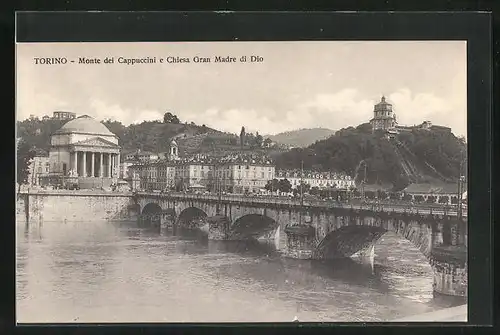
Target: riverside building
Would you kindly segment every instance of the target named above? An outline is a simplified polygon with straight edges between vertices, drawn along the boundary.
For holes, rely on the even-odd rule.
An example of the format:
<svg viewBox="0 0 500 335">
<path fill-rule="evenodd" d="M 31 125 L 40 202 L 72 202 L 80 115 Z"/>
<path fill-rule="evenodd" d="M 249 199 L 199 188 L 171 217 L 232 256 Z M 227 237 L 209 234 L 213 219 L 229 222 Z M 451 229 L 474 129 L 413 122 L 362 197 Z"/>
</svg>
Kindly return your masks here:
<svg viewBox="0 0 500 335">
<path fill-rule="evenodd" d="M 44 182 L 46 184 L 57 184 L 64 186 L 69 183 L 73 185 L 77 184 L 80 188 L 91 188 L 108 187 L 116 183 L 119 176 L 120 150 L 118 143 L 118 137 L 114 134 L 103 124 L 87 115 L 83 115 L 66 123 L 51 136 L 51 144 L 49 154 L 50 171 Z"/>
<path fill-rule="evenodd" d="M 310 171 L 290 170 L 279 170 L 276 175 L 277 180 L 285 179 L 289 180 L 293 190 L 300 186 L 301 182 L 305 184 L 309 184 L 311 188 L 316 187 L 319 189 L 331 188 L 348 190 L 355 187 L 355 180 L 350 176 L 345 174 L 333 172 L 320 172 Z"/>
</svg>

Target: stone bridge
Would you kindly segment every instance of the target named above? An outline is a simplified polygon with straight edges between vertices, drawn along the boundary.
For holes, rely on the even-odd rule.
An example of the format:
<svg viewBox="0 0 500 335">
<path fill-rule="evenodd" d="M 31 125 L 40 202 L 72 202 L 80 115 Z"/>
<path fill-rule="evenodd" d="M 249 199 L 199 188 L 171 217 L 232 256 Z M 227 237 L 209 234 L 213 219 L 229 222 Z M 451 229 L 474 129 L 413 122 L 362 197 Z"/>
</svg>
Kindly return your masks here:
<svg viewBox="0 0 500 335">
<path fill-rule="evenodd" d="M 351 256 L 356 253 L 368 251 L 382 235 L 390 231 L 409 241 L 426 256 L 434 270 L 434 292 L 448 295 L 467 296 L 467 225 L 466 214 L 458 218 L 456 210 L 443 207 L 412 207 L 389 204 L 368 205 L 364 204 L 343 206 L 338 203 L 319 201 L 300 201 L 278 198 L 181 194 L 177 193 L 160 194 L 154 193 L 136 193 L 133 198 L 141 224 L 153 224 L 171 228 L 200 229 L 208 234 L 208 239 L 221 240 L 237 240 L 262 237 L 275 239 L 279 250 L 289 257 L 305 259 L 328 259 Z"/>
</svg>

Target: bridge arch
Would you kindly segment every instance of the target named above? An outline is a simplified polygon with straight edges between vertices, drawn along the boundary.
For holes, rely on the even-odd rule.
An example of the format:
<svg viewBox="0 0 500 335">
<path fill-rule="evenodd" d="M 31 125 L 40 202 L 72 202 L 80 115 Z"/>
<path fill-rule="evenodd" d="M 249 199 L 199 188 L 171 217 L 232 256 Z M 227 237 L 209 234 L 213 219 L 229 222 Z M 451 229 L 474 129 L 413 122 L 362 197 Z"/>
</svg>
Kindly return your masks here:
<svg viewBox="0 0 500 335">
<path fill-rule="evenodd" d="M 189 229 L 197 229 L 208 230 L 206 226 L 207 226 L 206 218 L 208 217 L 207 213 L 201 209 L 196 207 L 187 207 L 180 212 L 177 220 L 177 224 L 180 228 Z"/>
<path fill-rule="evenodd" d="M 274 237 L 274 234 L 280 225 L 273 219 L 267 216 L 259 214 L 248 214 L 240 217 L 236 219 L 232 225 L 231 230 L 231 236 L 234 238 L 249 239 L 253 238 L 256 239 L 263 236 L 268 237 Z"/>
<path fill-rule="evenodd" d="M 159 204 L 152 202 L 147 204 L 146 204 L 143 208 L 141 212 L 140 221 L 140 225 L 160 225 L 161 221 L 162 208 Z"/>
<path fill-rule="evenodd" d="M 362 250 L 366 250 L 372 246 L 384 235 L 388 232 L 393 232 L 400 238 L 409 241 L 411 245 L 421 252 L 427 260 L 430 260 L 432 245 L 432 229 L 431 224 L 412 221 L 402 221 L 398 220 L 390 224 L 385 225 L 379 224 L 368 224 L 346 225 L 329 232 L 317 245 L 314 251 L 315 258 L 326 259 L 350 257 Z"/>
</svg>

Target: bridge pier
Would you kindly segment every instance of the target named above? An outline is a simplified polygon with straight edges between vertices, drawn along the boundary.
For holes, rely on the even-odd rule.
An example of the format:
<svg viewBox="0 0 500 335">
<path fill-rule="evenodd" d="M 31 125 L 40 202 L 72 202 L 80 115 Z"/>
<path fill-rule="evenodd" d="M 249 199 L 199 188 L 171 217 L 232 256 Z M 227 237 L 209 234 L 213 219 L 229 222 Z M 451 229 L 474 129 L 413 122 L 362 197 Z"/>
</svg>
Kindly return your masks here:
<svg viewBox="0 0 500 335">
<path fill-rule="evenodd" d="M 290 258 L 303 259 L 311 259 L 313 256 L 313 252 L 315 245 L 315 237 L 314 239 L 315 230 L 313 226 L 307 225 L 290 225 L 285 228 L 285 232 L 287 236 L 286 247 L 285 255 Z"/>
<path fill-rule="evenodd" d="M 442 295 L 448 296 L 467 297 L 467 253 L 464 246 L 435 246 L 431 252 L 431 264 L 434 274 L 433 288 L 435 293 Z"/>
<path fill-rule="evenodd" d="M 219 216 L 210 217 L 207 219 L 208 223 L 208 240 L 230 240 L 230 231 L 231 223 L 227 217 L 219 215 Z"/>
</svg>

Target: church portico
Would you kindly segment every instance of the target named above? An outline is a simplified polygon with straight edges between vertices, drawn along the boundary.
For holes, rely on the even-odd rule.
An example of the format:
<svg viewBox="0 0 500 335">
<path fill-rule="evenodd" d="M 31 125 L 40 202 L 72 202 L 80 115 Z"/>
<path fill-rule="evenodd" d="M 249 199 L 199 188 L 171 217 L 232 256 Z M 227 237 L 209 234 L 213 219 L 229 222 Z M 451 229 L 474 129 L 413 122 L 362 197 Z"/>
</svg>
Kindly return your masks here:
<svg viewBox="0 0 500 335">
<path fill-rule="evenodd" d="M 113 178 L 118 178 L 116 171 L 120 157 L 119 153 L 110 153 L 95 151 L 90 151 L 76 150 L 70 152 L 71 162 L 71 169 L 74 170 L 79 177 Z"/>
</svg>

